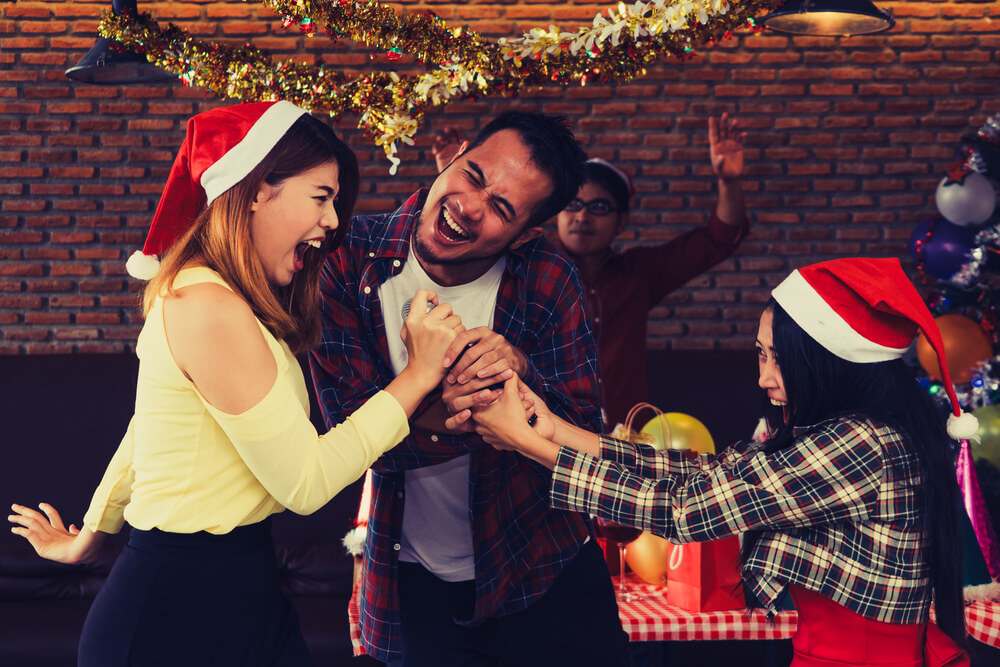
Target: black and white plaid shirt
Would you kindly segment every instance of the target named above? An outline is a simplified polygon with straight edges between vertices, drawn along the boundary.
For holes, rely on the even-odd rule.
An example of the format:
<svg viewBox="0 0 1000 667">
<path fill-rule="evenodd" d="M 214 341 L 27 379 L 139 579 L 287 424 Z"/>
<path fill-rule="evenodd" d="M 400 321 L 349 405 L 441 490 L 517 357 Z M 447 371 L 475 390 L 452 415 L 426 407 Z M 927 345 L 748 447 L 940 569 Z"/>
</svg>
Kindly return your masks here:
<svg viewBox="0 0 1000 667">
<path fill-rule="evenodd" d="M 661 451 L 603 436 L 600 460 L 564 447 L 559 452 L 550 490 L 552 507 L 592 513 L 621 523 L 632 524 L 678 543 L 710 540 L 751 530 L 763 531 L 742 571 L 746 584 L 766 608 L 773 610 L 786 584 L 796 584 L 820 593 L 869 619 L 907 625 L 927 621 L 931 595 L 928 566 L 924 553 L 924 537 L 918 527 L 917 489 L 921 483 L 914 458 L 906 449 L 901 435 L 890 427 L 859 417 L 830 420 L 795 432 L 795 444 L 779 452 L 765 455 L 759 443 L 741 442 L 717 456 L 688 457 L 680 450 Z"/>
</svg>

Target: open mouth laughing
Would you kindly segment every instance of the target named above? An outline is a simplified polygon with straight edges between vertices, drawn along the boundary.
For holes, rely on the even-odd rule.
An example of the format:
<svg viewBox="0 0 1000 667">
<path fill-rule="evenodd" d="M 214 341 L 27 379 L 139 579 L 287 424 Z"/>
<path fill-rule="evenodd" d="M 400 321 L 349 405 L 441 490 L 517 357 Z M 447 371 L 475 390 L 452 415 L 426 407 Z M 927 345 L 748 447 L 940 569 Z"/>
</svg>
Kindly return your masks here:
<svg viewBox="0 0 1000 667">
<path fill-rule="evenodd" d="M 322 245 L 322 239 L 310 239 L 310 240 L 297 244 L 294 251 L 294 260 L 295 270 L 298 271 L 302 269 L 304 265 L 304 260 L 305 254 L 310 248 L 318 250 Z"/>
<path fill-rule="evenodd" d="M 469 240 L 469 233 L 456 221 L 454 216 L 447 206 L 442 205 L 438 218 L 437 225 L 437 233 L 445 240 L 452 243 L 461 243 Z"/>
</svg>

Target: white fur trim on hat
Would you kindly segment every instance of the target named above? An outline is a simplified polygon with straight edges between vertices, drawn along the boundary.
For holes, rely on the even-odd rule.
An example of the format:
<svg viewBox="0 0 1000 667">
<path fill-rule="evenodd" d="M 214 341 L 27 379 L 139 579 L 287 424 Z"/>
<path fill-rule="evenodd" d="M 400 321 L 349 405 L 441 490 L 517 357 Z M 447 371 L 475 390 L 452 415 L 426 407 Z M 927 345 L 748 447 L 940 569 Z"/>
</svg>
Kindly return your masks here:
<svg viewBox="0 0 1000 667">
<path fill-rule="evenodd" d="M 892 360 L 902 357 L 910 347 L 894 348 L 881 345 L 861 335 L 848 324 L 799 273 L 796 269 L 772 291 L 772 296 L 798 325 L 817 342 L 836 356 L 854 363 L 873 363 Z"/>
<path fill-rule="evenodd" d="M 129 275 L 137 279 L 147 281 L 152 279 L 157 273 L 160 266 L 160 262 L 156 256 L 143 254 L 142 251 L 135 251 L 128 259 L 126 263 L 126 269 Z"/>
<path fill-rule="evenodd" d="M 200 181 L 207 197 L 206 206 L 241 180 L 261 162 L 299 117 L 308 112 L 287 101 L 282 100 L 270 106 L 251 127 L 243 139 L 230 149 L 219 159 L 203 172 Z"/>
</svg>

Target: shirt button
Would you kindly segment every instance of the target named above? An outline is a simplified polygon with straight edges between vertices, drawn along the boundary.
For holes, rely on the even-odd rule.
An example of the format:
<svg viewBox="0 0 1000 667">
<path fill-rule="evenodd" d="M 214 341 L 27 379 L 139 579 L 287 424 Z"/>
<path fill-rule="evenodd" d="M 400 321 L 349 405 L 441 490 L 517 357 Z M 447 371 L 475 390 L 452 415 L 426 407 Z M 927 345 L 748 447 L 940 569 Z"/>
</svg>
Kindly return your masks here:
<svg viewBox="0 0 1000 667">
<path fill-rule="evenodd" d="M 395 260 L 393 263 L 394 268 L 395 267 L 397 267 L 401 266 L 401 262 L 399 260 Z"/>
<path fill-rule="evenodd" d="M 434 442 L 438 442 L 439 440 L 438 436 L 432 434 L 430 437 L 431 441 Z"/>
<path fill-rule="evenodd" d="M 375 256 L 375 252 L 370 252 L 369 255 L 370 258 L 374 258 Z"/>
<path fill-rule="evenodd" d="M 594 320 L 595 323 L 600 323 L 600 319 L 599 317 L 595 317 Z"/>
<path fill-rule="evenodd" d="M 399 551 L 401 549 L 401 545 L 399 543 L 395 543 L 393 546 L 393 548 L 395 551 Z"/>
<path fill-rule="evenodd" d="M 363 291 L 364 291 L 364 294 L 369 295 L 371 292 L 371 288 L 370 286 L 366 286 Z"/>
<path fill-rule="evenodd" d="M 401 491 L 398 491 L 396 495 L 398 499 L 399 498 L 402 499 L 404 495 L 405 494 Z"/>
<path fill-rule="evenodd" d="M 596 289 L 591 289 L 590 292 L 591 295 L 595 295 L 596 293 Z"/>
</svg>

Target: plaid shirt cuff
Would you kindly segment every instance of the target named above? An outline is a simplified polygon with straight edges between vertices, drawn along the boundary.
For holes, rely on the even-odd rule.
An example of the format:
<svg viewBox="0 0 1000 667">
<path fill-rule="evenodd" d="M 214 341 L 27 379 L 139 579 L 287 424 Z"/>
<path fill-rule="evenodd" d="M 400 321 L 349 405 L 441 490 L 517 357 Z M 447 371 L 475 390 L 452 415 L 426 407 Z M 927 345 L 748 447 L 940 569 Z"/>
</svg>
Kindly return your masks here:
<svg viewBox="0 0 1000 667">
<path fill-rule="evenodd" d="M 553 469 L 550 490 L 550 503 L 553 508 L 581 512 L 587 514 L 596 514 L 597 503 L 595 499 L 601 497 L 596 493 L 591 493 L 593 482 L 598 479 L 598 470 L 601 460 L 567 447 L 561 447 L 557 455 L 556 463 Z"/>
</svg>

